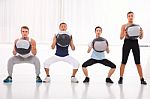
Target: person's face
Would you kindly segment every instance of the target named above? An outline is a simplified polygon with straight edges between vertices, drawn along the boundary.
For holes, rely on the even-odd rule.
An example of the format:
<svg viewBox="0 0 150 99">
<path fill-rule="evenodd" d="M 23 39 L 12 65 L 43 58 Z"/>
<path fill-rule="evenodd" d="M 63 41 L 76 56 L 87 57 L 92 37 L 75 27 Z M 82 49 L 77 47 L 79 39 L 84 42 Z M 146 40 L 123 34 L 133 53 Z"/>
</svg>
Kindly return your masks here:
<svg viewBox="0 0 150 99">
<path fill-rule="evenodd" d="M 96 36 L 100 36 L 102 32 L 103 31 L 99 28 L 97 28 L 95 32 Z"/>
<path fill-rule="evenodd" d="M 67 25 L 65 24 L 61 24 L 59 27 L 60 31 L 66 31 L 67 29 Z"/>
<path fill-rule="evenodd" d="M 134 15 L 135 14 L 131 13 L 127 15 L 128 22 L 133 22 L 134 16 Z"/>
<path fill-rule="evenodd" d="M 29 33 L 29 30 L 24 28 L 22 28 L 21 31 L 22 37 L 24 38 L 28 37 Z"/>
</svg>

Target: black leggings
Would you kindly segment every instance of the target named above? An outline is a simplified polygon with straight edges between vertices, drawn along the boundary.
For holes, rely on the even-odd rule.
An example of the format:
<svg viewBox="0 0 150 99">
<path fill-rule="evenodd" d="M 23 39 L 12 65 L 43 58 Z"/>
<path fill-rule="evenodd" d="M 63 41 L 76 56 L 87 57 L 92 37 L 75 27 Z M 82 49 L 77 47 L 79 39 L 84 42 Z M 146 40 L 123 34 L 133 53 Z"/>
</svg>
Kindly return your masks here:
<svg viewBox="0 0 150 99">
<path fill-rule="evenodd" d="M 137 38 L 136 40 L 132 40 L 126 39 L 125 38 L 122 50 L 122 64 L 126 64 L 127 62 L 130 51 L 132 48 L 132 52 L 134 57 L 135 64 L 140 64 L 140 50 Z"/>
<path fill-rule="evenodd" d="M 90 58 L 92 59 L 90 59 L 83 63 L 82 67 L 87 67 L 97 63 L 100 63 L 111 68 L 116 68 L 116 65 L 110 61 L 106 59 L 101 60 L 97 60 Z"/>
</svg>

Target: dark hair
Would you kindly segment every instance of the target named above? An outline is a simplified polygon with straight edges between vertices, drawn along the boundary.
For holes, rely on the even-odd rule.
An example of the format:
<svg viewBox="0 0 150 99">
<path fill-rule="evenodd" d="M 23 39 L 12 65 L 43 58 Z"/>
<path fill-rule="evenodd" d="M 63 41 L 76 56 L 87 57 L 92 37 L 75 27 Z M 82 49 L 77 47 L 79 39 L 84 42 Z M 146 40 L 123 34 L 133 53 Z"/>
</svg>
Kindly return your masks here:
<svg viewBox="0 0 150 99">
<path fill-rule="evenodd" d="M 98 25 L 95 29 L 95 33 L 96 32 L 97 28 L 100 28 L 102 32 L 102 28 L 99 26 Z"/>
<path fill-rule="evenodd" d="M 61 22 L 59 26 L 61 26 L 63 24 L 68 25 L 64 22 L 62 22 L 62 24 Z"/>
<path fill-rule="evenodd" d="M 21 29 L 22 31 L 22 28 L 29 30 L 30 29 L 26 26 L 22 26 Z"/>
<path fill-rule="evenodd" d="M 128 16 L 128 15 L 132 13 L 133 14 L 135 14 L 131 11 L 130 10 L 127 14 L 127 18 Z"/>
</svg>

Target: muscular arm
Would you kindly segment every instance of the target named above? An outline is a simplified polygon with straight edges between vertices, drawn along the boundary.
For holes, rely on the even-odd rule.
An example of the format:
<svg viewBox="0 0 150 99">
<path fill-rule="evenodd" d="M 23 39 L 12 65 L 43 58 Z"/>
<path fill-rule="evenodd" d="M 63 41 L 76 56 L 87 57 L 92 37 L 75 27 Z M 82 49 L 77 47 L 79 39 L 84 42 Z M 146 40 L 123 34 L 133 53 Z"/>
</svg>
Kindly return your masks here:
<svg viewBox="0 0 150 99">
<path fill-rule="evenodd" d="M 75 50 L 75 46 L 73 42 L 73 38 L 71 38 L 70 46 L 72 50 Z"/>
<path fill-rule="evenodd" d="M 56 44 L 56 35 L 54 35 L 53 40 L 51 47 L 53 50 L 55 48 Z"/>
<path fill-rule="evenodd" d="M 31 53 L 34 55 L 38 54 L 37 53 L 36 45 L 36 41 L 33 39 L 31 39 Z"/>
<path fill-rule="evenodd" d="M 14 55 L 18 54 L 17 53 L 15 49 L 15 45 L 18 40 L 17 38 L 14 43 L 13 54 Z"/>
</svg>

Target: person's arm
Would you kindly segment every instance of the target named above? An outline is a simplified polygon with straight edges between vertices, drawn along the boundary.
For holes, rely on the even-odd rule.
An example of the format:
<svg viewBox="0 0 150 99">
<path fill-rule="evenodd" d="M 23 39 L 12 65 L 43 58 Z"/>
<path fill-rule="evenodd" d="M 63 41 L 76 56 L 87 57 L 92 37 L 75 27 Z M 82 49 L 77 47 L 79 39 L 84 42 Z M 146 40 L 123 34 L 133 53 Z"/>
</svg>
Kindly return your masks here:
<svg viewBox="0 0 150 99">
<path fill-rule="evenodd" d="M 139 38 L 142 39 L 143 38 L 143 34 L 144 34 L 142 27 L 140 30 L 140 34 Z"/>
<path fill-rule="evenodd" d="M 106 49 L 107 54 L 108 53 L 110 52 L 109 47 L 106 48 Z"/>
<path fill-rule="evenodd" d="M 87 53 L 91 53 L 90 52 L 92 48 L 93 47 L 88 47 Z"/>
<path fill-rule="evenodd" d="M 87 53 L 91 53 L 90 52 L 93 47 L 93 43 L 91 42 L 88 44 L 88 48 Z"/>
<path fill-rule="evenodd" d="M 108 41 L 106 40 L 107 45 L 106 52 L 109 53 L 110 52 L 109 47 Z"/>
<path fill-rule="evenodd" d="M 122 25 L 121 30 L 120 37 L 121 41 L 124 37 L 126 37 L 127 34 L 125 29 L 125 25 Z"/>
<path fill-rule="evenodd" d="M 75 44 L 74 46 L 72 35 L 71 38 L 70 46 L 72 50 L 75 50 Z"/>
<path fill-rule="evenodd" d="M 56 35 L 54 35 L 53 40 L 51 47 L 53 50 L 55 48 L 56 44 Z"/>
<path fill-rule="evenodd" d="M 13 54 L 14 55 L 18 54 L 17 53 L 15 49 L 15 45 L 18 40 L 17 38 L 14 43 Z"/>
<path fill-rule="evenodd" d="M 31 53 L 35 56 L 37 53 L 36 45 L 36 41 L 33 39 L 31 39 Z"/>
</svg>

